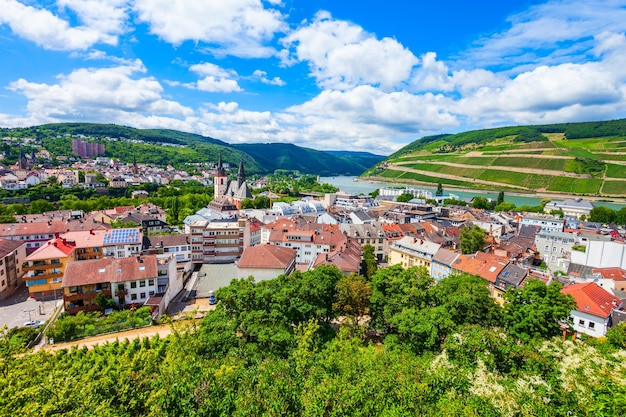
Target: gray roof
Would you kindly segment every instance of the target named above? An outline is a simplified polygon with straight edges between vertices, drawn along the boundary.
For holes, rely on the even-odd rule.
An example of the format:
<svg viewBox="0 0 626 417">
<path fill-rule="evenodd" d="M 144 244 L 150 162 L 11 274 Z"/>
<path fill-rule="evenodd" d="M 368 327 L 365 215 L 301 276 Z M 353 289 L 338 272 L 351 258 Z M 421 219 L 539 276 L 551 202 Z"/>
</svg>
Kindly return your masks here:
<svg viewBox="0 0 626 417">
<path fill-rule="evenodd" d="M 459 253 L 448 250 L 449 249 L 440 248 L 434 256 L 433 261 L 441 264 L 451 266 L 454 261 L 456 260 L 459 255 Z"/>
</svg>

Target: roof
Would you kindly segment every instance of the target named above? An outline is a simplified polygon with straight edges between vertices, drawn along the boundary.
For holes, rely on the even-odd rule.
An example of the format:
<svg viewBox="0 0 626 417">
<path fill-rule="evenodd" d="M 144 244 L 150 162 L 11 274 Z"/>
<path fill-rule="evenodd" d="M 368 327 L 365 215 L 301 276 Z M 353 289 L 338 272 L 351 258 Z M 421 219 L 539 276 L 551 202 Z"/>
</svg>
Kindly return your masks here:
<svg viewBox="0 0 626 417">
<path fill-rule="evenodd" d="M 4 239 L 0 238 L 0 258 L 3 258 L 21 246 L 26 242 L 21 241 Z"/>
<path fill-rule="evenodd" d="M 108 282 L 115 283 L 135 280 L 139 279 L 156 278 L 158 274 L 157 259 L 157 255 L 145 255 L 147 256 L 123 258 L 107 258 L 92 260 L 88 260 L 69 262 L 66 267 L 63 279 L 63 287 L 86 285 Z"/>
<path fill-rule="evenodd" d="M 604 318 L 609 317 L 612 309 L 621 307 L 622 303 L 618 298 L 614 296 L 594 282 L 583 283 L 567 286 L 561 289 L 562 294 L 571 294 L 577 305 L 576 310 Z"/>
<path fill-rule="evenodd" d="M 594 268 L 591 272 L 595 275 L 599 275 L 606 279 L 611 279 L 615 281 L 626 281 L 626 271 L 618 267 L 612 267 L 610 268 Z"/>
<path fill-rule="evenodd" d="M 457 258 L 460 254 L 444 248 L 440 248 L 434 256 L 433 261 L 444 265 L 451 266 L 452 264 Z"/>
<path fill-rule="evenodd" d="M 240 268 L 266 268 L 285 269 L 293 262 L 296 257 L 297 252 L 295 249 L 267 244 L 262 244 L 245 248 L 237 265 Z"/>
<path fill-rule="evenodd" d="M 52 221 L 50 222 L 15 223 L 0 224 L 0 237 L 26 236 L 27 235 L 40 235 L 66 232 L 66 221 Z"/>
<path fill-rule="evenodd" d="M 147 238 L 151 247 L 161 247 L 159 246 L 167 247 L 187 245 L 190 244 L 190 236 L 187 234 L 171 234 L 173 235 L 168 235 L 148 236 Z"/>
<path fill-rule="evenodd" d="M 504 268 L 505 264 L 477 259 L 465 255 L 461 255 L 452 263 L 452 268 L 459 271 L 473 275 L 476 275 L 492 283 L 495 283 L 497 277 Z"/>
<path fill-rule="evenodd" d="M 50 240 L 45 244 L 40 247 L 28 256 L 26 257 L 25 261 L 33 261 L 66 258 L 77 248 L 74 242 L 56 238 Z"/>
</svg>

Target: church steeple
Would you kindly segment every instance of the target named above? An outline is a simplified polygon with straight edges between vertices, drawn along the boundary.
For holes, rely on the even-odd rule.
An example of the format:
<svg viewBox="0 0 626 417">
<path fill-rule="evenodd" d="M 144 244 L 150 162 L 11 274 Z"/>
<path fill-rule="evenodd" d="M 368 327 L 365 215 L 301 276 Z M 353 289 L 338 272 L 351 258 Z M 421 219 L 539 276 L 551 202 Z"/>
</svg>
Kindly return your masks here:
<svg viewBox="0 0 626 417">
<path fill-rule="evenodd" d="M 214 177 L 214 198 L 216 198 L 225 195 L 228 186 L 227 181 L 227 177 L 222 161 L 222 156 L 220 152 L 216 170 Z"/>
<path fill-rule="evenodd" d="M 245 172 L 244 169 L 243 158 L 241 158 L 240 161 L 239 168 L 237 176 L 238 186 L 241 187 L 241 186 L 246 180 Z"/>
</svg>

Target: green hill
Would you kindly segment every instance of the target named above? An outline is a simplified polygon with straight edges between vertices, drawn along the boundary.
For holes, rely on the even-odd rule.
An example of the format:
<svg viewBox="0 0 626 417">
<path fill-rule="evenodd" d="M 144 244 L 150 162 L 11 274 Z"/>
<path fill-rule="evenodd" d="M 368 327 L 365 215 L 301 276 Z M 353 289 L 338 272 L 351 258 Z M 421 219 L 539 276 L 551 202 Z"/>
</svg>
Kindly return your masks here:
<svg viewBox="0 0 626 417">
<path fill-rule="evenodd" d="M 529 192 L 603 196 L 626 196 L 626 119 L 609 121 L 526 126 L 514 126 L 424 137 L 406 146 L 388 157 L 381 163 L 364 173 L 364 177 L 397 182 L 435 184 L 440 183 L 452 187 Z"/>
<path fill-rule="evenodd" d="M 56 123 L 26 128 L 0 129 L 0 135 L 12 137 L 33 137 L 41 141 L 43 147 L 54 155 L 72 155 L 71 136 L 82 135 L 84 140 L 104 143 L 107 157 L 116 158 L 125 163 L 131 162 L 135 157 L 137 162 L 163 166 L 170 164 L 178 168 L 192 167 L 202 162 L 215 163 L 221 153 L 224 161 L 236 167 L 242 157 L 248 173 L 266 174 L 278 169 L 298 170 L 304 174 L 335 175 L 358 175 L 384 158 L 373 154 L 345 152 L 335 153 L 318 151 L 289 144 L 269 144 L 231 145 L 218 139 L 195 134 L 165 129 L 139 129 L 111 124 L 77 123 Z"/>
</svg>

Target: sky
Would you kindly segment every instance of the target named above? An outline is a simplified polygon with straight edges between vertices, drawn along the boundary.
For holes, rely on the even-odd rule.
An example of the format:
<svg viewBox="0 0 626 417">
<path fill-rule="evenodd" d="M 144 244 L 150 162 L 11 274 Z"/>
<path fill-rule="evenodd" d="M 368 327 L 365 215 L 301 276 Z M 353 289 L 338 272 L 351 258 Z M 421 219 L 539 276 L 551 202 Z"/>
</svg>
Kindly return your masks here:
<svg viewBox="0 0 626 417">
<path fill-rule="evenodd" d="M 0 0 L 0 127 L 22 127 L 48 123 L 77 121 L 118 124 L 140 128 L 166 128 L 201 134 L 231 143 L 291 143 L 313 149 L 363 151 L 387 155 L 423 136 L 502 126 L 617 119 L 626 117 L 626 0 L 490 1 L 474 2 L 451 0 L 440 2 L 397 0 Z"/>
</svg>

